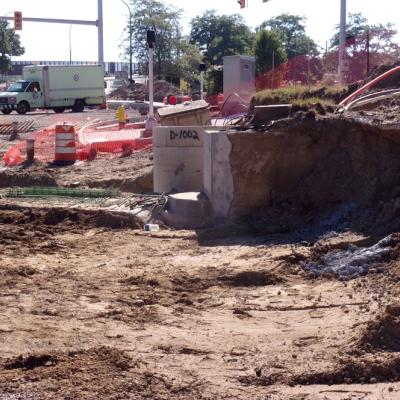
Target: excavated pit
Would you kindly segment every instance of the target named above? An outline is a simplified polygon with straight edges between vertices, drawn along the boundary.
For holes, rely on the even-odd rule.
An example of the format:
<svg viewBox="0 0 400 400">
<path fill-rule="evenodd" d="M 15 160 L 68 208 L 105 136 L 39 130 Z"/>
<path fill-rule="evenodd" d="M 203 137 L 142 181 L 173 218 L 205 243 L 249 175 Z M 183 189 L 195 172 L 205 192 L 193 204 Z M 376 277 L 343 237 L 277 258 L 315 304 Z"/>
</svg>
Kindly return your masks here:
<svg viewBox="0 0 400 400">
<path fill-rule="evenodd" d="M 244 132 L 230 132 L 227 136 L 231 145 L 230 158 L 230 166 L 233 182 L 233 192 L 229 215 L 236 217 L 245 217 L 265 214 L 276 208 L 295 215 L 301 215 L 334 209 L 341 204 L 355 204 L 364 208 L 374 205 L 386 194 L 396 191 L 395 198 L 399 194 L 400 168 L 400 141 L 399 130 L 335 116 L 315 119 L 301 118 L 294 118 L 277 122 L 271 129 L 265 132 L 248 131 Z"/>
</svg>

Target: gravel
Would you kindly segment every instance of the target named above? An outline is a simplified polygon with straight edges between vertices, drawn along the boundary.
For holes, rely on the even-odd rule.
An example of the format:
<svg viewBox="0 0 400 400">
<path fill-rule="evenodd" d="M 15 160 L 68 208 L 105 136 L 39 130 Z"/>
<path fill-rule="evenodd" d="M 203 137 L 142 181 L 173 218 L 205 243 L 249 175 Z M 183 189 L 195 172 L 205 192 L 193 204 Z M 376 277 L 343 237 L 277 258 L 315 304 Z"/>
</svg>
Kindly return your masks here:
<svg viewBox="0 0 400 400">
<path fill-rule="evenodd" d="M 394 240 L 391 234 L 370 247 L 365 248 L 361 248 L 354 245 L 349 245 L 347 250 L 338 250 L 332 251 L 324 255 L 317 261 L 303 262 L 301 265 L 304 270 L 308 272 L 311 276 L 316 277 L 323 275 L 332 275 L 337 276 L 339 280 L 347 280 L 356 278 L 368 274 L 370 268 L 374 267 L 378 271 L 384 268 L 383 263 L 393 256 L 393 244 Z"/>
</svg>

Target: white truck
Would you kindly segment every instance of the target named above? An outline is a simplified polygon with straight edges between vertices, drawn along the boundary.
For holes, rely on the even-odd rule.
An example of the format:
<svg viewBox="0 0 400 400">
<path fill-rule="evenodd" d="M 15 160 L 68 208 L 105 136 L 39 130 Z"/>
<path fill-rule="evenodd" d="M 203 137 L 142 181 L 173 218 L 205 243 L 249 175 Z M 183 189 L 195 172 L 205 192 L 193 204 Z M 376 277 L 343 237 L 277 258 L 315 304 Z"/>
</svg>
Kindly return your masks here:
<svg viewBox="0 0 400 400">
<path fill-rule="evenodd" d="M 20 114 L 24 114 L 32 110 L 39 109 L 52 109 L 57 113 L 61 113 L 68 109 L 72 109 L 73 112 L 82 112 L 85 106 L 93 106 L 105 104 L 104 77 L 103 67 L 99 65 L 66 65 L 54 66 L 35 65 L 23 67 L 23 80 L 16 81 L 4 92 L 0 93 L 0 109 L 3 114 L 10 114 L 14 109 Z"/>
</svg>

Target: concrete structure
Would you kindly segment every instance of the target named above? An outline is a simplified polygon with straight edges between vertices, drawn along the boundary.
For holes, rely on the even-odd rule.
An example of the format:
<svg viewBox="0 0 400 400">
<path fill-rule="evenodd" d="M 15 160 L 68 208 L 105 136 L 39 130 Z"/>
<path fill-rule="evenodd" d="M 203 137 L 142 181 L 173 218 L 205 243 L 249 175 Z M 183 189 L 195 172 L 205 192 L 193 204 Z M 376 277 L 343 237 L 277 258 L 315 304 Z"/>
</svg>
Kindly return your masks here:
<svg viewBox="0 0 400 400">
<path fill-rule="evenodd" d="M 239 55 L 234 56 L 227 56 L 223 58 L 223 86 L 224 98 L 227 99 L 229 95 L 236 93 L 248 103 L 255 91 L 255 57 Z"/>
<path fill-rule="evenodd" d="M 202 227 L 208 224 L 212 218 L 212 209 L 210 201 L 200 192 L 186 192 L 184 193 L 177 193 L 168 196 L 167 208 L 162 215 L 163 220 L 169 225 L 181 229 L 193 229 Z"/>
<path fill-rule="evenodd" d="M 209 124 L 211 120 L 209 110 L 209 105 L 206 101 L 202 100 L 187 102 L 171 107 L 164 108 L 158 110 L 158 114 L 160 121 L 161 125 L 166 126 L 203 126 Z"/>
<path fill-rule="evenodd" d="M 203 161 L 204 167 L 203 180 L 204 192 L 212 204 L 213 213 L 215 217 L 224 217 L 228 216 L 231 204 L 233 200 L 234 192 L 234 188 L 230 162 L 230 154 L 232 147 L 230 140 L 228 138 L 227 132 L 219 130 L 207 130 L 204 134 L 204 142 Z"/>
<path fill-rule="evenodd" d="M 186 127 L 156 127 L 153 132 L 154 156 L 154 192 L 159 193 L 182 192 L 199 192 L 203 190 L 203 142 L 204 128 L 197 126 L 190 126 Z"/>
</svg>

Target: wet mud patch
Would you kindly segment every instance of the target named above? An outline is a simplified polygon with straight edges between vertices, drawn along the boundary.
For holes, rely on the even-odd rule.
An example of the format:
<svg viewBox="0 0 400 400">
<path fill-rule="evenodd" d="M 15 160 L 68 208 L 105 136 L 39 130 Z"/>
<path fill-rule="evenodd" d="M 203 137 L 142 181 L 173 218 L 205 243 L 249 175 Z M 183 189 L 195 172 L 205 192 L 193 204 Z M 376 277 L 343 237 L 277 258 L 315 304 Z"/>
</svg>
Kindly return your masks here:
<svg viewBox="0 0 400 400">
<path fill-rule="evenodd" d="M 91 349 L 50 354 L 21 356 L 11 360 L 5 360 L 1 363 L 0 374 L 0 392 L 4 395 L 18 396 L 18 398 L 39 398 L 45 400 L 57 398 L 70 398 L 87 400 L 96 398 L 100 399 L 126 399 L 130 398 L 141 399 L 157 398 L 161 400 L 170 398 L 201 399 L 202 397 L 200 392 L 193 383 L 186 385 L 152 371 L 138 358 L 134 359 L 124 351 L 108 347 L 96 347 Z"/>
</svg>

